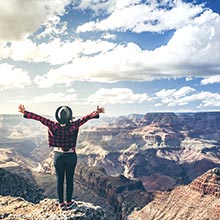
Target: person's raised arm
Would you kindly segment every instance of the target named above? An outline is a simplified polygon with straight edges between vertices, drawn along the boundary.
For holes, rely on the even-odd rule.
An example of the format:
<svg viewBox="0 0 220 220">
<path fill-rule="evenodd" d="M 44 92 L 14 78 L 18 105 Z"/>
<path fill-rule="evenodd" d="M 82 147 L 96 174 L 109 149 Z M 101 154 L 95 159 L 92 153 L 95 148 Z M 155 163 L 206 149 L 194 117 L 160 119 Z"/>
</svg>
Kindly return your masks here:
<svg viewBox="0 0 220 220">
<path fill-rule="evenodd" d="M 29 119 L 33 119 L 39 121 L 44 125 L 50 128 L 56 126 L 56 123 L 52 121 L 51 120 L 46 118 L 34 113 L 27 111 L 26 110 L 24 106 L 25 105 L 20 104 L 18 107 L 18 111 L 23 114 L 23 117 Z"/>
<path fill-rule="evenodd" d="M 99 118 L 99 114 L 101 113 L 105 113 L 105 110 L 102 106 L 100 109 L 98 105 L 97 108 L 97 109 L 91 113 L 81 118 L 75 122 L 75 124 L 78 128 L 79 127 L 85 123 L 89 120 L 95 118 Z"/>
</svg>

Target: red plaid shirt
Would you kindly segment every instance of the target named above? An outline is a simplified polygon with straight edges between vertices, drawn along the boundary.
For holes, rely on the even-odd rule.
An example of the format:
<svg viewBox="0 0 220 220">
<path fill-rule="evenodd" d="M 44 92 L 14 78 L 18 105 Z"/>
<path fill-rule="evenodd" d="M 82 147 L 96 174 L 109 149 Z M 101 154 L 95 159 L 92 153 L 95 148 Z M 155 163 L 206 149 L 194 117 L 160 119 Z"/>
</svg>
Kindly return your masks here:
<svg viewBox="0 0 220 220">
<path fill-rule="evenodd" d="M 44 125 L 48 127 L 48 141 L 49 147 L 61 147 L 63 151 L 68 151 L 71 147 L 74 151 L 75 150 L 77 139 L 79 127 L 85 123 L 89 120 L 93 118 L 99 118 L 99 115 L 95 116 L 97 117 L 92 117 L 91 114 L 90 114 L 79 119 L 73 122 L 71 122 L 67 125 L 66 126 L 62 126 L 58 123 L 56 122 L 36 114 L 31 112 L 25 111 L 24 114 L 24 118 L 31 119 L 33 119 L 39 121 Z"/>
</svg>

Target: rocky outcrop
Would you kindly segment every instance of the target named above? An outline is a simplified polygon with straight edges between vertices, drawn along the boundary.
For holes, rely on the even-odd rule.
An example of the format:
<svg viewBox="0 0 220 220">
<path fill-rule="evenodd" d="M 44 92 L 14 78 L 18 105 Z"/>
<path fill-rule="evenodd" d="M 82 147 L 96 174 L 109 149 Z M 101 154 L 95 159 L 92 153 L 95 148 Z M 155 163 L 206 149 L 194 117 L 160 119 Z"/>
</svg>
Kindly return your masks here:
<svg viewBox="0 0 220 220">
<path fill-rule="evenodd" d="M 201 176 L 194 180 L 191 184 L 184 186 L 180 186 L 174 189 L 170 192 L 157 192 L 152 202 L 151 202 L 142 209 L 131 214 L 128 219 L 131 220 L 178 220 L 182 219 L 187 220 L 216 220 L 220 219 L 220 204 L 219 193 L 220 183 L 219 179 L 220 177 L 220 172 L 219 168 L 215 168 L 205 173 Z"/>
<path fill-rule="evenodd" d="M 44 198 L 43 193 L 42 192 L 34 182 L 24 177 L 14 173 L 12 173 L 4 169 L 0 168 L 0 195 L 8 195 L 12 196 L 21 197 L 29 201 L 34 203 L 38 202 L 42 199 Z"/>
<path fill-rule="evenodd" d="M 218 198 L 220 198 L 220 168 L 215 168 L 211 170 L 210 170 L 201 176 L 197 178 L 189 185 L 191 189 L 197 191 L 203 195 L 212 195 Z"/>
<path fill-rule="evenodd" d="M 62 211 L 59 207 L 56 199 L 45 199 L 41 201 L 37 204 L 35 204 L 28 202 L 22 198 L 5 196 L 0 196 L 0 219 L 11 220 L 46 220 L 44 219 L 53 220 L 107 220 L 105 213 L 100 207 L 92 205 L 91 203 L 77 202 L 77 206 L 73 209 L 66 211 Z"/>
<path fill-rule="evenodd" d="M 91 167 L 85 166 L 77 169 L 77 174 L 83 183 L 89 188 L 94 190 L 98 194 L 103 197 L 107 199 L 108 201 L 114 208 L 117 220 L 123 220 L 127 219 L 127 215 L 131 213 L 135 208 L 139 209 L 145 205 L 152 200 L 152 194 L 146 192 L 143 186 L 141 181 L 130 180 L 125 177 L 121 175 L 117 177 L 112 177 L 108 176 L 103 168 Z"/>
</svg>

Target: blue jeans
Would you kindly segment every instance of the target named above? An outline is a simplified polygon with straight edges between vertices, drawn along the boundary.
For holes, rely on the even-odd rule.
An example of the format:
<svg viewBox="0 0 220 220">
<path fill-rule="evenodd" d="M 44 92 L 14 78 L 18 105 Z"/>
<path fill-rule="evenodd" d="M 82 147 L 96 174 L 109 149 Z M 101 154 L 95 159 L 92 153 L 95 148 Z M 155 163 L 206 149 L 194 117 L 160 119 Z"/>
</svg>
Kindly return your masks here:
<svg viewBox="0 0 220 220">
<path fill-rule="evenodd" d="M 73 182 L 75 169 L 77 162 L 77 157 L 76 153 L 65 153 L 55 152 L 54 155 L 54 164 L 56 172 L 57 186 L 57 192 L 59 203 L 63 203 L 64 201 L 64 177 L 66 177 L 66 201 L 69 202 L 72 200 L 72 196 L 74 187 L 74 183 Z"/>
</svg>

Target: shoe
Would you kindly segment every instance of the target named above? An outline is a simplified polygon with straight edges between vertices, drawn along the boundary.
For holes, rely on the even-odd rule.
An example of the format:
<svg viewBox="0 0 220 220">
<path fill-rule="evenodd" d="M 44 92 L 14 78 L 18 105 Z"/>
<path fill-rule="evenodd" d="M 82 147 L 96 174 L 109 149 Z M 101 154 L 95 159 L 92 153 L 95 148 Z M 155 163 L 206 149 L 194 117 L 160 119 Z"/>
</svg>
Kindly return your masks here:
<svg viewBox="0 0 220 220">
<path fill-rule="evenodd" d="M 71 202 L 67 202 L 66 205 L 67 210 L 72 209 L 72 208 L 77 206 L 76 202 L 73 200 Z"/>
<path fill-rule="evenodd" d="M 62 211 L 63 209 L 63 211 L 67 210 L 67 206 L 66 203 L 60 203 L 59 205 Z"/>
</svg>

